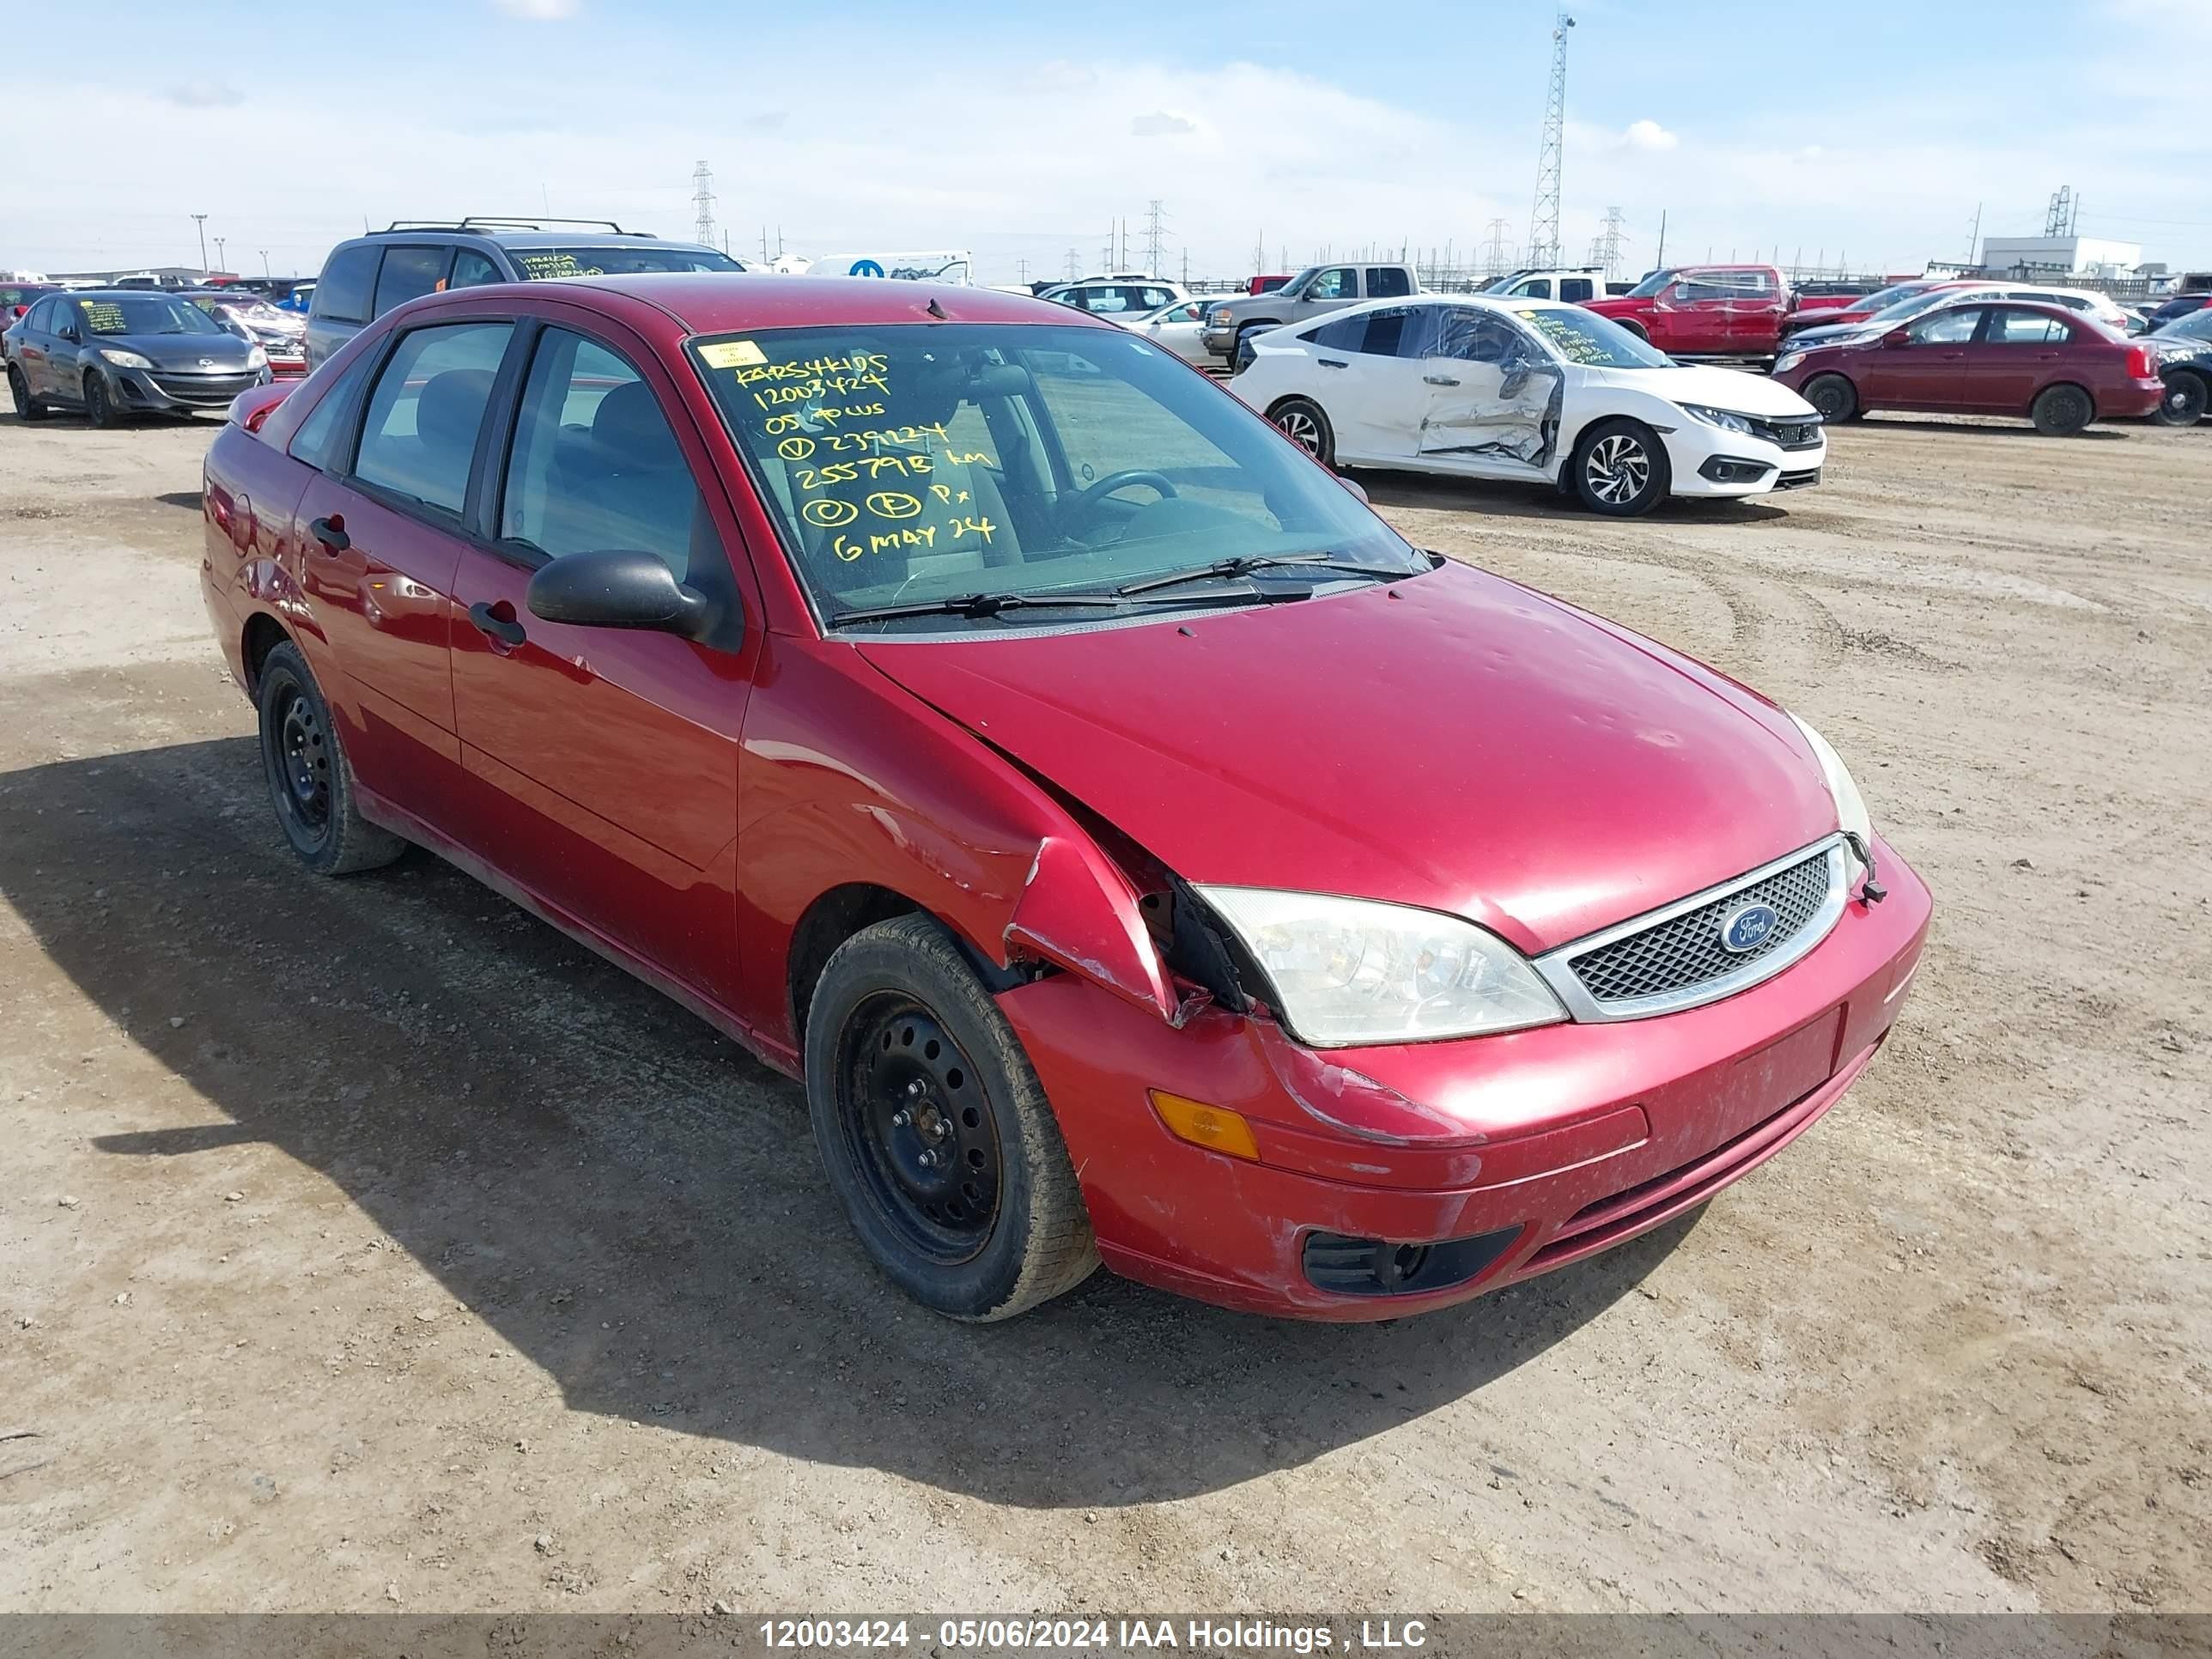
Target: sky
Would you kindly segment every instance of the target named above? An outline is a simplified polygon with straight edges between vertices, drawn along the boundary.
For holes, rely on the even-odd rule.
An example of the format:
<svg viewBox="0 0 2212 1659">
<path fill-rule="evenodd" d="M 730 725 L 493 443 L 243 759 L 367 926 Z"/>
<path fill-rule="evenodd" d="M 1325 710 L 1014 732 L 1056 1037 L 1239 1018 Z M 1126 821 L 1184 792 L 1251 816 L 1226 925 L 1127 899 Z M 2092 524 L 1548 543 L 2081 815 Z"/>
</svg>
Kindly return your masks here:
<svg viewBox="0 0 2212 1659">
<path fill-rule="evenodd" d="M 1161 204 L 1161 274 L 1224 278 L 1382 247 L 1478 261 L 1498 218 L 1509 260 L 1528 232 L 1554 16 L 1549 0 L 1394 0 L 1360 7 L 1296 0 L 1126 11 L 1020 1 L 449 0 L 336 7 L 108 0 L 94 43 L 48 58 L 0 100 L 0 272 L 199 263 L 198 212 L 211 264 L 312 275 L 332 242 L 371 223 L 478 213 L 586 216 L 690 238 L 695 165 L 712 166 L 718 229 L 739 255 L 775 251 L 972 249 L 988 283 L 1100 268 L 1117 222 L 1144 264 L 1150 204 Z M 2203 80 L 2159 67 L 2212 49 L 2212 0 L 1954 0 L 1918 8 L 1832 0 L 1805 11 L 1661 0 L 1571 0 L 1561 239 L 1576 264 L 1620 207 L 1622 275 L 1667 261 L 1737 258 L 1901 273 L 1967 256 L 1978 211 L 1984 234 L 2036 234 L 2060 185 L 2081 198 L 2081 233 L 2134 242 L 2177 269 L 2212 269 L 2212 131 L 2202 118 Z"/>
</svg>

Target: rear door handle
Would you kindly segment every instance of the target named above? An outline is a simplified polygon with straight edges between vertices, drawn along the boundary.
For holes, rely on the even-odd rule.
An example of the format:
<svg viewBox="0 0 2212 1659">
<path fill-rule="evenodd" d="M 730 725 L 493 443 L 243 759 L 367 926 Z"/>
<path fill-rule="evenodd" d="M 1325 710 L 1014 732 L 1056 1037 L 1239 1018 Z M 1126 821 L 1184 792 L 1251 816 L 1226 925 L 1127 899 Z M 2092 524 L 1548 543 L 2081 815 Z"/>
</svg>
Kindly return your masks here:
<svg viewBox="0 0 2212 1659">
<path fill-rule="evenodd" d="M 490 603 L 480 602 L 471 605 L 468 614 L 473 624 L 488 636 L 510 647 L 525 643 L 527 631 L 520 622 L 496 615 Z"/>
<path fill-rule="evenodd" d="M 1429 374 L 1423 377 L 1425 383 L 1434 386 L 1455 386 L 1461 384 L 1458 379 L 1444 375 Z"/>
<path fill-rule="evenodd" d="M 1341 368 L 1348 366 L 1345 361 L 1322 358 L 1317 360 L 1320 366 L 1334 368 Z"/>
<path fill-rule="evenodd" d="M 333 516 L 313 520 L 309 526 L 312 534 L 324 547 L 332 552 L 343 552 L 350 547 L 349 537 L 344 529 L 342 517 Z"/>
</svg>

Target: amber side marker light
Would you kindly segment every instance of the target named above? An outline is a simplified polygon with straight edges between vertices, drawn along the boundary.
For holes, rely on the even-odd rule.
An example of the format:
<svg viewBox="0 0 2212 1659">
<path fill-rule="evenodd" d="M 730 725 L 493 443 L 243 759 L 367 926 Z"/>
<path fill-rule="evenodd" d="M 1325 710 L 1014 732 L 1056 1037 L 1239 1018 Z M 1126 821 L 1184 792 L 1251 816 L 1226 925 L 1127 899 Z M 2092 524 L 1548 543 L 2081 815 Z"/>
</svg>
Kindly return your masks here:
<svg viewBox="0 0 2212 1659">
<path fill-rule="evenodd" d="M 1255 1162 L 1260 1153 L 1252 1131 L 1246 1120 L 1235 1111 L 1156 1090 L 1148 1091 L 1153 1106 L 1170 1131 L 1177 1138 L 1200 1147 Z"/>
</svg>

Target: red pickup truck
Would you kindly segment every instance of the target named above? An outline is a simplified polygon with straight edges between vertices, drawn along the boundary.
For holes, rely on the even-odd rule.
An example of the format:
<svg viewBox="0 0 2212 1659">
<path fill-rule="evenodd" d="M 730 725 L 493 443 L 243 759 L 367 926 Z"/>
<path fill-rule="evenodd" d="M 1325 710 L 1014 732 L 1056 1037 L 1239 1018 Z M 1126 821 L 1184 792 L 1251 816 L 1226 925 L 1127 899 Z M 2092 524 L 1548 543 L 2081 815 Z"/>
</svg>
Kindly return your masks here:
<svg viewBox="0 0 2212 1659">
<path fill-rule="evenodd" d="M 1624 295 L 1585 301 L 1586 307 L 1610 318 L 1674 356 L 1772 357 L 1778 346 L 1784 319 L 1790 309 L 1790 289 L 1779 269 L 1771 265 L 1706 264 L 1668 268 L 1651 273 Z"/>
</svg>

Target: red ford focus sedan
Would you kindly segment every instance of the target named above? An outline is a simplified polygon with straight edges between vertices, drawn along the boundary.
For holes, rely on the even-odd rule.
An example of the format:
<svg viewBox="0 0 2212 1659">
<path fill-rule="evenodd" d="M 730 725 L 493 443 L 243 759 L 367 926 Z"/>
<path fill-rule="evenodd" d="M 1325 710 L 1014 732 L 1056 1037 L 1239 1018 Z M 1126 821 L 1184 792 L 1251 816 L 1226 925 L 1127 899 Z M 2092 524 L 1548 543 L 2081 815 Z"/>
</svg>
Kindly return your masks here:
<svg viewBox="0 0 2212 1659">
<path fill-rule="evenodd" d="M 1255 1311 L 1337 1319 L 1391 1317 L 1448 1304 L 1601 1251 L 1699 1203 L 1802 1133 L 1864 1069 L 1897 1017 L 1929 921 L 1928 891 L 1875 833 L 1844 763 L 1811 729 L 1756 694 L 1646 639 L 1511 582 L 1417 551 L 1256 414 L 1139 335 L 1027 298 L 898 282 L 664 276 L 471 289 L 418 299 L 364 330 L 306 382 L 242 398 L 206 462 L 205 601 L 232 671 L 255 702 L 276 819 L 310 871 L 339 876 L 424 846 L 623 965 L 804 1082 L 823 1164 L 866 1252 L 911 1297 L 962 1319 L 1006 1317 L 1075 1285 L 1097 1267 Z"/>
<path fill-rule="evenodd" d="M 1832 424 L 1876 410 L 2023 416 L 2049 435 L 2069 435 L 2100 418 L 2142 417 L 2156 413 L 2166 394 L 2153 348 L 2125 339 L 2081 313 L 2054 304 L 1986 298 L 1943 306 L 1899 327 L 1809 347 L 1784 347 L 1771 377 L 1799 393 Z"/>
</svg>

